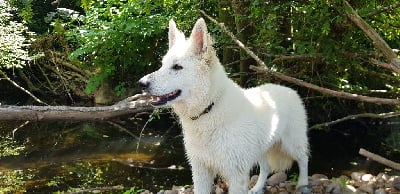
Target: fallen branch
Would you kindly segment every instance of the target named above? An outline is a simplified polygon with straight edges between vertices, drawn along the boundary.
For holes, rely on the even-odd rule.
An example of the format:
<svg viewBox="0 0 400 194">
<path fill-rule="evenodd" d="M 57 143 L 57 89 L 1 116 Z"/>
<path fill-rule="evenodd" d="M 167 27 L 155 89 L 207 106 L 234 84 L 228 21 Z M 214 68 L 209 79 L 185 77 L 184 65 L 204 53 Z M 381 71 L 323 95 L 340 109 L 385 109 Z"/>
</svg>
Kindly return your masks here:
<svg viewBox="0 0 400 194">
<path fill-rule="evenodd" d="M 0 120 L 12 120 L 35 121 L 63 120 L 75 121 L 102 120 L 109 120 L 112 118 L 120 116 L 129 114 L 133 114 L 153 110 L 153 108 L 150 104 L 148 95 L 142 94 L 137 94 L 137 95 L 129 97 L 115 104 L 110 106 L 94 107 L 80 107 L 58 106 L 0 106 Z"/>
<path fill-rule="evenodd" d="M 393 117 L 400 116 L 400 112 L 392 112 L 388 113 L 383 113 L 379 114 L 371 113 L 364 113 L 352 115 L 347 116 L 336 120 L 324 123 L 314 125 L 309 128 L 310 130 L 313 129 L 321 129 L 321 128 L 336 124 L 344 121 L 349 120 L 361 118 L 369 118 L 384 119 Z"/>
<path fill-rule="evenodd" d="M 252 51 L 236 38 L 234 34 L 227 29 L 223 23 L 218 22 L 210 16 L 206 14 L 203 10 L 198 10 L 211 21 L 220 27 L 224 33 L 231 37 L 232 40 L 241 48 L 257 62 L 261 67 L 254 66 L 250 66 L 250 69 L 257 71 L 261 73 L 266 73 L 273 76 L 285 81 L 292 83 L 315 90 L 322 93 L 341 98 L 347 99 L 367 102 L 379 104 L 400 105 L 400 100 L 394 99 L 379 98 L 375 97 L 371 97 L 355 94 L 345 92 L 341 92 L 321 87 L 304 81 L 299 79 L 288 76 L 278 72 L 273 71 L 267 68 L 267 65 Z"/>
<path fill-rule="evenodd" d="M 387 166 L 396 170 L 400 170 L 400 163 L 398 163 L 394 162 L 376 154 L 370 152 L 360 147 L 359 154 L 377 162 Z"/>
</svg>

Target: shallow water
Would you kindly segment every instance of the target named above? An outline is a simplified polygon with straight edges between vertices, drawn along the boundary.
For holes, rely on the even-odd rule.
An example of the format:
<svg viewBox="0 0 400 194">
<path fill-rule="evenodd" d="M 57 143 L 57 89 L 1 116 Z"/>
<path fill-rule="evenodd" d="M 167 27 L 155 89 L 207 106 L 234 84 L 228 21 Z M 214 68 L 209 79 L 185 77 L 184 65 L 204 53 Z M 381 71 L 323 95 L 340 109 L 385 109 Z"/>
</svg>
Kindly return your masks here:
<svg viewBox="0 0 400 194">
<path fill-rule="evenodd" d="M 16 150 L 16 155 L 4 156 L 0 157 L 0 191 L 30 192 L 80 191 L 76 188 L 85 189 L 100 187 L 122 186 L 121 190 L 126 190 L 132 187 L 149 189 L 153 191 L 178 185 L 184 185 L 191 184 L 190 169 L 186 163 L 179 125 L 169 118 L 159 120 L 154 120 L 141 132 L 146 119 L 129 119 L 112 123 L 76 123 L 60 122 L 30 123 L 20 128 L 20 123 L 2 123 L 0 129 L 1 138 L 0 148 L 4 155 L 6 149 Z M 396 161 L 400 160 L 398 151 L 392 151 L 398 148 L 400 124 L 395 122 L 390 124 L 371 121 L 357 120 L 334 126 L 327 132 L 323 130 L 309 132 L 311 149 L 310 168 L 310 174 L 321 173 L 333 177 L 345 174 L 349 174 L 353 171 L 361 171 L 375 174 L 379 172 L 398 173 L 358 155 L 358 151 L 361 147 Z M 288 174 L 297 173 L 295 167 Z M 14 135 L 14 139 L 10 138 Z"/>
</svg>

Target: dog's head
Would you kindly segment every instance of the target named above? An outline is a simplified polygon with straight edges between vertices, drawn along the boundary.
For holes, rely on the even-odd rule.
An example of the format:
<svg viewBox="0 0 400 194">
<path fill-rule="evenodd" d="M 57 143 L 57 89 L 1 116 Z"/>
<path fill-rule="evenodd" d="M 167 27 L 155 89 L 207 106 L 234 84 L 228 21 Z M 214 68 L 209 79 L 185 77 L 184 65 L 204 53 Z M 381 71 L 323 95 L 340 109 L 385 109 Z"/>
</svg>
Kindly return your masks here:
<svg viewBox="0 0 400 194">
<path fill-rule="evenodd" d="M 146 91 L 152 95 L 152 102 L 153 106 L 172 105 L 175 103 L 184 102 L 189 103 L 198 102 L 205 98 L 208 92 L 210 85 L 210 69 L 216 54 L 212 47 L 212 43 L 210 35 L 208 34 L 206 25 L 204 20 L 201 17 L 196 23 L 191 33 L 190 37 L 186 39 L 183 33 L 179 30 L 178 30 L 174 21 L 170 19 L 168 36 L 169 40 L 169 49 L 167 53 L 163 58 L 161 68 L 153 73 L 147 75 L 140 79 L 139 83 Z"/>
</svg>

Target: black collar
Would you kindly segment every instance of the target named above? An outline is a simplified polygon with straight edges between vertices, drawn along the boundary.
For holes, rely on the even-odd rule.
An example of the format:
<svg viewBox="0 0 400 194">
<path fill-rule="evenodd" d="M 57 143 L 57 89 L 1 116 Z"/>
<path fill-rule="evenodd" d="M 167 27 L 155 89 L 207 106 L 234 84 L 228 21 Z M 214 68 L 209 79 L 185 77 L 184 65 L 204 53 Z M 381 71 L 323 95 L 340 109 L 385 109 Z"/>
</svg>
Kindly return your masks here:
<svg viewBox="0 0 400 194">
<path fill-rule="evenodd" d="M 206 114 L 211 111 L 212 108 L 214 104 L 214 102 L 210 102 L 212 103 L 202 111 L 204 112 L 201 112 L 198 116 L 190 117 L 190 119 L 194 121 L 195 120 L 199 119 L 202 115 Z"/>
</svg>

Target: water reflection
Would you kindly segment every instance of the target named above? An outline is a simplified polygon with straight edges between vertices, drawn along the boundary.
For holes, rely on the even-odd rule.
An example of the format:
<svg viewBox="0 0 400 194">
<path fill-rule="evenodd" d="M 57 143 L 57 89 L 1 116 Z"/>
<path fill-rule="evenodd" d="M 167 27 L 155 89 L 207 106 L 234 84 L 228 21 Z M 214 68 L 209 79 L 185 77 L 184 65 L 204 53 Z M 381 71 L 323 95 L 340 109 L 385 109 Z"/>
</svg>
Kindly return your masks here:
<svg viewBox="0 0 400 194">
<path fill-rule="evenodd" d="M 0 155 L 0 192 L 8 192 L 19 193 L 26 192 L 31 193 L 35 192 L 46 193 L 60 191 L 75 191 L 82 189 L 117 186 L 124 191 L 132 187 L 149 189 L 153 191 L 159 190 L 165 187 L 169 188 L 173 185 L 182 185 L 191 184 L 190 170 L 185 159 L 180 128 L 171 118 L 166 118 L 159 120 L 155 120 L 146 127 L 141 135 L 142 128 L 146 119 L 136 120 L 116 121 L 112 123 L 70 123 L 62 122 L 30 123 L 19 129 L 14 133 L 14 139 L 11 138 L 13 130 L 22 124 L 20 123 L 0 123 L 0 152 L 4 155 Z M 382 123 L 365 120 L 357 120 L 333 126 L 329 131 L 315 130 L 309 133 L 312 152 L 310 163 L 310 173 L 322 173 L 331 177 L 343 174 L 349 174 L 353 171 L 366 171 L 374 174 L 385 171 L 385 167 L 358 155 L 358 149 L 362 147 L 395 161 L 400 159 L 397 146 L 400 141 L 400 123 Z M 292 172 L 298 172 L 294 168 Z M 399 173 L 392 171 L 388 173 Z M 121 193 L 119 189 L 116 193 Z"/>
<path fill-rule="evenodd" d="M 191 180 L 183 177 L 190 177 L 189 170 L 183 156 L 183 152 L 179 128 L 171 122 L 164 123 L 167 127 L 161 128 L 157 122 L 151 124 L 145 129 L 143 134 L 139 134 L 143 125 L 142 121 L 137 120 L 130 122 L 118 122 L 118 127 L 104 123 L 62 123 L 58 122 L 38 123 L 31 123 L 16 131 L 14 144 L 23 145 L 24 149 L 17 155 L 12 155 L 0 157 L 0 192 L 10 190 L 10 185 L 14 185 L 14 192 L 45 192 L 66 191 L 75 188 L 89 188 L 120 185 L 127 189 L 133 186 L 152 189 L 158 189 L 166 185 L 189 184 Z M 5 135 L 11 133 L 17 124 L 7 124 L 1 125 L 1 133 Z M 7 184 L 2 180 L 1 175 L 4 175 L 4 180 L 13 179 L 14 183 Z M 163 130 L 154 130 L 154 127 L 158 127 Z"/>
</svg>

